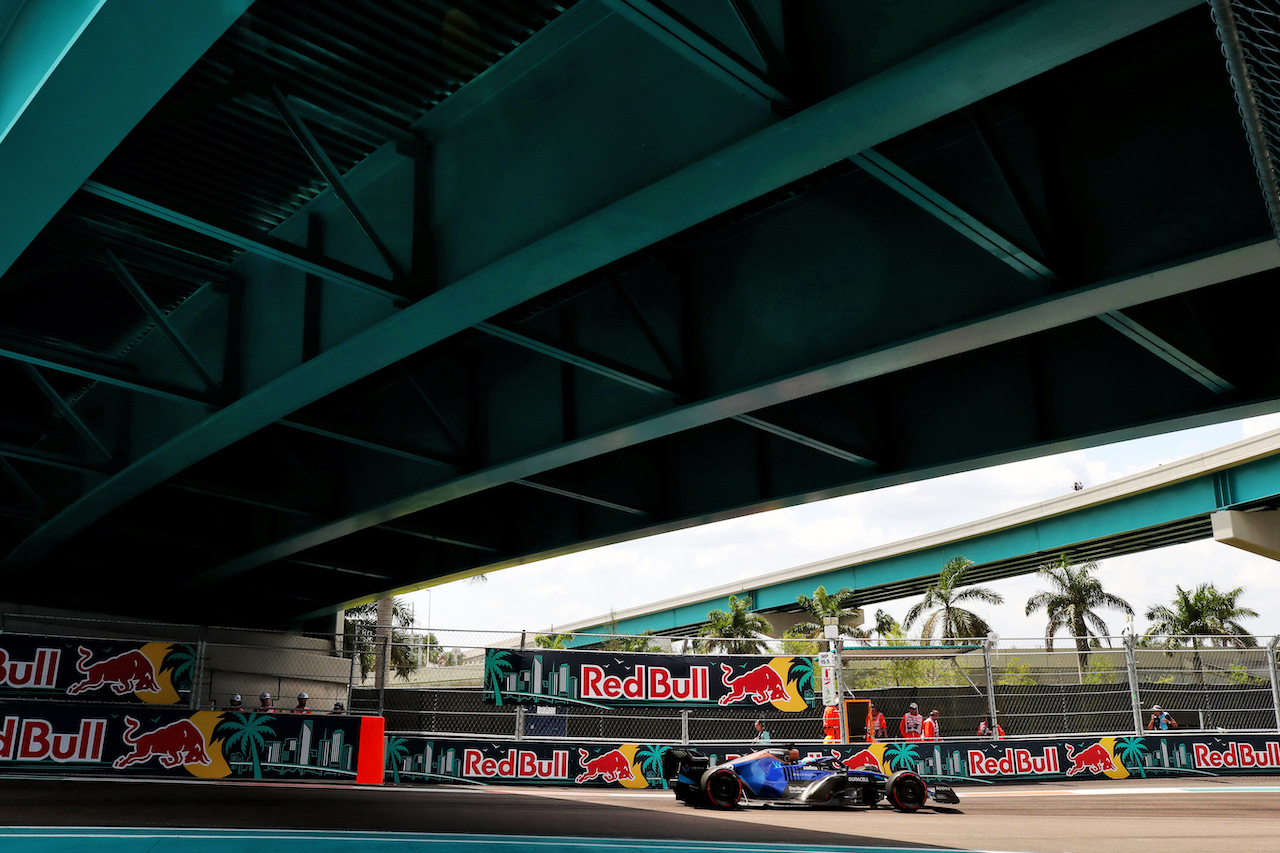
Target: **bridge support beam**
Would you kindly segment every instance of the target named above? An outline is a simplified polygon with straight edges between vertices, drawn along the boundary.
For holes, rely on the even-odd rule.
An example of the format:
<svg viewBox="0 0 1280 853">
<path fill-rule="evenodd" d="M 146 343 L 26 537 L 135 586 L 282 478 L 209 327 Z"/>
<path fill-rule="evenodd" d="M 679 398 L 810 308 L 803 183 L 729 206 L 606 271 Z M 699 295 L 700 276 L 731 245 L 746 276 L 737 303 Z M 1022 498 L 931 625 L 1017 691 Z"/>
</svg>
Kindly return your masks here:
<svg viewBox="0 0 1280 853">
<path fill-rule="evenodd" d="M 1280 561 L 1280 510 L 1270 510 L 1251 512 L 1225 510 L 1211 513 L 1213 540 Z"/>
</svg>

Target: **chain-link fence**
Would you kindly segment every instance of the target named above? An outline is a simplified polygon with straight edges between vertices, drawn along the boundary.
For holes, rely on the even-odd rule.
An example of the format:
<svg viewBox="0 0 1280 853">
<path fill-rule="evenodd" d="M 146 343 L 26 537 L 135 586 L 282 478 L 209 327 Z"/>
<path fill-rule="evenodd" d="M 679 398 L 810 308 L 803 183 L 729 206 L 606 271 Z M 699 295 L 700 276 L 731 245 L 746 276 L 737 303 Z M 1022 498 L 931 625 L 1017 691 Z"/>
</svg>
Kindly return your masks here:
<svg viewBox="0 0 1280 853">
<path fill-rule="evenodd" d="M 583 649 L 687 655 L 750 651 L 759 654 L 806 656 L 821 650 L 827 642 L 759 639 L 752 650 L 732 645 L 743 640 L 461 629 L 396 629 L 362 634 L 315 635 L 202 627 L 170 623 L 124 622 L 0 613 L 0 634 L 125 639 L 143 643 L 168 643 L 194 651 L 188 705 L 194 709 L 225 709 L 239 693 L 247 710 L 260 706 L 259 694 L 268 693 L 276 710 L 291 710 L 304 692 L 311 710 L 328 711 L 341 704 L 349 713 L 386 714 L 390 731 L 517 738 L 534 737 L 698 743 L 748 738 L 755 719 L 762 719 L 775 740 L 812 740 L 821 730 L 821 707 L 793 713 L 733 706 L 649 707 L 602 709 L 579 706 L 500 706 L 486 703 L 483 691 L 485 649 Z M 898 736 L 898 720 L 913 701 L 925 715 L 938 709 L 943 737 L 973 737 L 985 714 L 992 716 L 1009 737 L 1132 732 L 1148 727 L 1154 704 L 1170 714 L 1181 730 L 1280 731 L 1280 680 L 1277 675 L 1277 638 L 1121 637 L 1087 639 L 1057 638 L 1051 646 L 1044 639 L 844 641 L 841 673 L 845 695 L 871 700 L 888 719 L 889 737 Z"/>
</svg>

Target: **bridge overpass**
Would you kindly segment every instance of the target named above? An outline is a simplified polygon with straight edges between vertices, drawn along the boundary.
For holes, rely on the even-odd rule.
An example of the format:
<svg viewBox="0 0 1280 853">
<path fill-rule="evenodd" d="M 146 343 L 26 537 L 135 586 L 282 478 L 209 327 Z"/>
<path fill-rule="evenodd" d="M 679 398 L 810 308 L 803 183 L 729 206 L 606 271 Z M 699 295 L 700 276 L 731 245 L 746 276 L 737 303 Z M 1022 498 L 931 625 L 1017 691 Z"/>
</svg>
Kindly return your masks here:
<svg viewBox="0 0 1280 853">
<path fill-rule="evenodd" d="M 1278 202 L 1265 123 L 1241 104 L 1273 63 L 1233 61 L 1256 19 L 1216 24 L 1201 0 L 471 0 L 455 3 L 329 0 L 0 0 L 0 570 L 12 604 L 255 627 L 318 626 L 346 605 L 668 530 L 1000 463 L 1280 410 L 1271 305 L 1280 263 L 1267 201 Z"/>
<path fill-rule="evenodd" d="M 976 584 L 1033 572 L 1040 565 L 1065 553 L 1074 561 L 1101 560 L 1209 538 L 1280 560 L 1280 430 L 1275 430 L 1206 452 L 1038 503 L 932 533 L 751 578 L 558 627 L 562 631 L 596 631 L 680 633 L 702 624 L 709 609 L 727 610 L 729 594 L 750 600 L 755 610 L 768 614 L 779 631 L 789 626 L 788 614 L 797 614 L 796 597 L 812 593 L 820 583 L 830 592 L 845 586 L 854 589 L 853 605 L 865 606 L 923 593 L 947 560 L 960 554 L 976 562 L 969 574 Z"/>
</svg>

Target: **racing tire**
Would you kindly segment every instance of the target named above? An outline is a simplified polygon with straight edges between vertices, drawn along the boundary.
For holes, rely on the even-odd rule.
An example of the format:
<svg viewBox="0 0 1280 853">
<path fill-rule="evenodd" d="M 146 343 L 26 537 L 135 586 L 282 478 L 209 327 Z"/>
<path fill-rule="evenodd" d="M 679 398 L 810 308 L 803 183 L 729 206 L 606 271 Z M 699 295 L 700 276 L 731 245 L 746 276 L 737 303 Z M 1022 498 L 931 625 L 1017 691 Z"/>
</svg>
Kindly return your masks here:
<svg viewBox="0 0 1280 853">
<path fill-rule="evenodd" d="M 910 771 L 897 771 L 886 781 L 886 797 L 896 810 L 907 812 L 916 812 L 924 805 L 928 795 L 928 789 L 922 778 Z"/>
<path fill-rule="evenodd" d="M 733 770 L 727 767 L 711 768 L 704 774 L 701 783 L 702 790 L 712 807 L 720 809 L 730 809 L 735 808 L 742 796 L 742 786 L 741 781 Z"/>
</svg>

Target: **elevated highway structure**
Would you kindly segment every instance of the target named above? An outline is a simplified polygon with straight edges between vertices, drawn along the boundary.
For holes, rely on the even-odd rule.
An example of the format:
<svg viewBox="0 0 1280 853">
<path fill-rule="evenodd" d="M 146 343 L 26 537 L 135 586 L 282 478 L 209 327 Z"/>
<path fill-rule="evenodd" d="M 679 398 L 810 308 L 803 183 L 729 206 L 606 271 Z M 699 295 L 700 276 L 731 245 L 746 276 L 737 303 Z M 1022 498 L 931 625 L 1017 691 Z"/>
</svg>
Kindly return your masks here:
<svg viewBox="0 0 1280 853">
<path fill-rule="evenodd" d="M 1273 431 L 1207 452 L 1035 504 L 940 531 L 751 578 L 557 627 L 562 631 L 679 634 L 701 626 L 709 609 L 727 610 L 730 594 L 750 600 L 755 610 L 768 614 L 780 632 L 798 618 L 797 596 L 810 596 L 820 583 L 830 592 L 846 586 L 854 589 L 853 605 L 866 606 L 924 592 L 948 559 L 961 555 L 977 563 L 969 573 L 976 584 L 1027 573 L 1065 553 L 1073 561 L 1101 560 L 1209 538 L 1280 560 L 1280 431 Z"/>
</svg>

